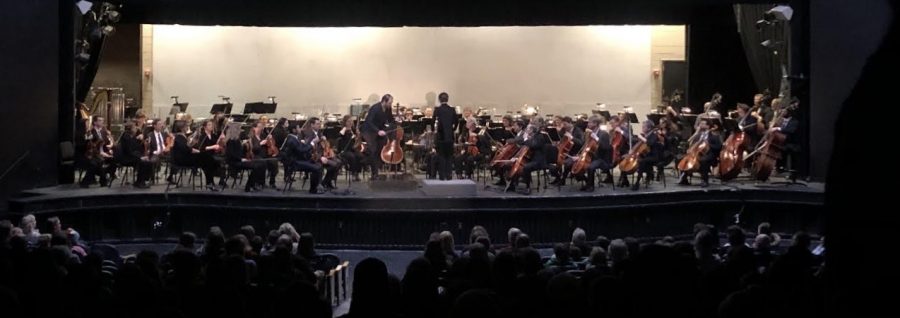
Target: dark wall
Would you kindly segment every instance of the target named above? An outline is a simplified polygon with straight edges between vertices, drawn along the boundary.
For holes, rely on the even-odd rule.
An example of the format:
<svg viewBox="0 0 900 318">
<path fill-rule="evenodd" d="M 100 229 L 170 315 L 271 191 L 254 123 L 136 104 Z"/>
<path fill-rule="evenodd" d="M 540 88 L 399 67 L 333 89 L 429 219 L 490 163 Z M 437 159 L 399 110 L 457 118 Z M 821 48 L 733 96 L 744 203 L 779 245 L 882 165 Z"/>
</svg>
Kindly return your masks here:
<svg viewBox="0 0 900 318">
<path fill-rule="evenodd" d="M 0 49 L 3 53 L 0 64 L 0 112 L 3 118 L 0 127 L 0 136 L 5 136 L 0 156 L 0 211 L 6 210 L 6 197 L 23 189 L 57 184 L 58 142 L 58 92 L 60 83 L 58 79 L 59 67 L 59 10 L 57 1 L 19 1 L 12 5 L 5 5 L 0 12 Z"/>
<path fill-rule="evenodd" d="M 842 104 L 853 88 L 867 59 L 878 47 L 890 23 L 891 11 L 887 1 L 865 1 L 849 3 L 838 0 L 816 0 L 811 4 L 810 77 L 810 147 L 813 157 L 810 162 L 810 175 L 819 180 L 824 180 L 832 152 L 832 146 L 835 136 L 834 128 Z M 858 111 L 872 111 L 874 115 L 882 103 L 870 105 L 854 105 Z M 878 119 L 870 118 L 867 122 L 874 126 Z M 864 128 L 870 124 L 859 123 Z"/>
<path fill-rule="evenodd" d="M 826 207 L 826 254 L 828 294 L 827 312 L 834 317 L 877 317 L 896 309 L 897 287 L 900 282 L 900 272 L 892 261 L 897 248 L 896 239 L 900 219 L 896 214 L 896 181 L 900 176 L 889 156 L 879 157 L 863 155 L 874 149 L 891 148 L 890 137 L 896 134 L 896 124 L 892 114 L 897 95 L 896 81 L 892 80 L 900 70 L 897 59 L 900 54 L 900 5 L 895 1 L 871 1 L 847 3 L 837 0 L 815 1 L 812 12 L 812 60 L 811 64 L 813 147 L 833 154 L 827 164 Z M 880 171 L 865 169 L 870 167 L 886 167 Z M 814 163 L 814 169 L 822 169 L 821 164 Z M 831 140 L 833 135 L 834 145 L 821 139 Z"/>
<path fill-rule="evenodd" d="M 114 34 L 106 38 L 104 45 L 104 49 L 101 63 L 93 83 L 93 87 L 123 87 L 127 98 L 133 98 L 138 104 L 141 99 L 141 81 L 142 77 L 141 64 L 141 39 L 140 24 L 118 24 Z"/>
</svg>

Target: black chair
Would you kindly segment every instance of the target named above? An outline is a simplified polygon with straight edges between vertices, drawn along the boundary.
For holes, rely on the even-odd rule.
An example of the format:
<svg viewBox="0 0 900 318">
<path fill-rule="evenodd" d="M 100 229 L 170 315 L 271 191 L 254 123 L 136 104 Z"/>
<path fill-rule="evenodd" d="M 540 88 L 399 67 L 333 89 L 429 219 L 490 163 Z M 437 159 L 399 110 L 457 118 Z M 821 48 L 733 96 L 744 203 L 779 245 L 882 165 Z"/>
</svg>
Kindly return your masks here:
<svg viewBox="0 0 900 318">
<path fill-rule="evenodd" d="M 121 267 L 123 260 L 118 250 L 114 246 L 106 244 L 97 243 L 90 246 L 90 253 L 95 253 L 101 255 L 104 261 L 109 261 L 113 262 L 116 267 Z"/>
</svg>

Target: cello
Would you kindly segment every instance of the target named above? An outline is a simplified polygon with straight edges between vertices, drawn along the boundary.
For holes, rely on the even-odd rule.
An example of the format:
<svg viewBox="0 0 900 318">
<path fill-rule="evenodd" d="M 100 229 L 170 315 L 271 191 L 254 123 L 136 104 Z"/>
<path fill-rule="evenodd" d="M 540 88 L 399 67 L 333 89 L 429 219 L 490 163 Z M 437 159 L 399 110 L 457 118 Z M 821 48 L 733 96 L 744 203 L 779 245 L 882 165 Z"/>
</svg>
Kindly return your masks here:
<svg viewBox="0 0 900 318">
<path fill-rule="evenodd" d="M 402 127 L 398 127 L 396 130 L 395 137 L 393 138 L 382 148 L 380 156 L 382 161 L 387 164 L 398 164 L 403 161 L 404 157 L 403 151 L 401 147 L 402 138 L 404 133 Z"/>
<path fill-rule="evenodd" d="M 636 171 L 638 167 L 638 163 L 640 156 L 645 154 L 649 152 L 649 146 L 643 141 L 638 141 L 622 159 L 617 166 L 620 171 L 624 174 L 628 174 L 632 173 Z"/>
<path fill-rule="evenodd" d="M 564 134 L 557 145 L 557 161 L 556 159 L 557 166 L 561 171 L 564 166 L 565 160 L 574 145 L 573 140 Z"/>
<path fill-rule="evenodd" d="M 515 155 L 511 159 L 513 163 L 510 168 L 507 172 L 507 179 L 513 179 L 521 174 L 526 163 L 526 159 L 529 159 L 531 156 L 531 148 L 527 146 L 520 146 Z M 526 128 L 526 132 L 533 135 L 532 129 L 534 129 L 534 127 L 530 125 Z"/>
<path fill-rule="evenodd" d="M 678 170 L 684 173 L 692 173 L 698 171 L 700 166 L 699 161 L 700 157 L 706 153 L 710 148 L 708 140 L 703 140 L 701 141 L 694 141 L 688 149 L 685 155 L 677 166 Z M 698 136 L 698 134 L 702 131 L 698 130 L 694 137 Z"/>
<path fill-rule="evenodd" d="M 722 181 L 726 181 L 731 180 L 737 177 L 743 169 L 744 163 L 743 154 L 745 150 L 747 141 L 747 136 L 744 130 L 746 126 L 739 126 L 737 130 L 728 137 L 725 142 L 719 156 L 719 166 L 718 164 L 719 175 Z M 753 116 L 749 111 L 737 121 L 739 125 L 749 116 Z M 756 121 L 750 126 L 757 126 Z"/>
<path fill-rule="evenodd" d="M 587 135 L 586 141 L 572 166 L 571 171 L 571 175 L 578 177 L 585 175 L 586 171 L 593 160 L 593 156 L 597 149 L 599 143 L 592 137 L 592 131 L 589 129 L 585 129 L 585 135 Z"/>
</svg>

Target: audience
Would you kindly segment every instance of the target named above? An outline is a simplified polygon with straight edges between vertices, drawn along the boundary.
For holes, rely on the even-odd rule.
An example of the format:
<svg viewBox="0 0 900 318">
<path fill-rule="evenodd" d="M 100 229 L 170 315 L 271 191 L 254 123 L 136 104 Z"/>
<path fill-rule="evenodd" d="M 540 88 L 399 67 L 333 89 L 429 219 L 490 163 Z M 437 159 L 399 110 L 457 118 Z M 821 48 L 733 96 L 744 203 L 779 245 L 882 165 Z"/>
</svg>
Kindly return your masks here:
<svg viewBox="0 0 900 318">
<path fill-rule="evenodd" d="M 552 245 L 553 255 L 543 260 L 526 233 L 512 227 L 508 232 L 509 245 L 493 253 L 487 228 L 474 226 L 461 255 L 457 255 L 452 233 L 445 231 L 430 236 L 422 255 L 409 263 L 401 280 L 389 274 L 385 262 L 371 257 L 352 265 L 352 296 L 346 317 L 638 317 L 650 316 L 707 317 L 820 316 L 823 302 L 821 250 L 814 255 L 812 237 L 803 231 L 794 234 L 787 249 L 772 243 L 775 235 L 764 222 L 755 233 L 736 226 L 727 227 L 724 245 L 713 225 L 697 224 L 691 242 L 668 237 L 648 239 L 599 237 L 590 243 L 583 228 L 574 229 L 571 241 Z M 107 262 L 112 256 L 86 252 L 57 218 L 49 218 L 44 236 L 37 232 L 35 216 L 25 216 L 17 228 L 10 221 L 0 221 L 0 307 L 6 316 L 51 316 L 70 315 L 81 316 L 200 317 L 229 316 L 252 317 L 332 317 L 332 307 L 323 298 L 321 276 L 316 276 L 317 267 L 329 253 L 317 253 L 312 232 L 299 234 L 288 222 L 269 232 L 265 241 L 248 225 L 227 236 L 221 227 L 211 226 L 200 249 L 195 233 L 182 232 L 174 249 L 162 256 L 150 251 L 142 251 L 123 262 Z"/>
</svg>

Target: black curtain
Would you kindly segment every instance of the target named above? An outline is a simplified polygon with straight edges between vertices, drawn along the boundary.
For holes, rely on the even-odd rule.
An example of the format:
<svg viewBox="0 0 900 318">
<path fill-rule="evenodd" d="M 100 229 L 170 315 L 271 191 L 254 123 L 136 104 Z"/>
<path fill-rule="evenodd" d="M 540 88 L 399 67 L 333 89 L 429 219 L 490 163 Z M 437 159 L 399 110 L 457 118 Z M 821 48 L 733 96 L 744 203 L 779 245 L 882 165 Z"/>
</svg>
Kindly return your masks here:
<svg viewBox="0 0 900 318">
<path fill-rule="evenodd" d="M 763 20 L 764 14 L 774 6 L 771 4 L 735 4 L 734 10 L 740 35 L 750 69 L 759 92 L 768 89 L 774 97 L 779 92 L 782 75 L 781 67 L 783 62 L 786 68 L 790 73 L 790 66 L 788 57 L 790 45 L 790 27 L 787 21 L 781 21 L 771 24 L 762 23 L 758 25 L 758 21 Z M 768 40 L 774 43 L 774 49 L 765 47 L 761 43 Z"/>
</svg>

